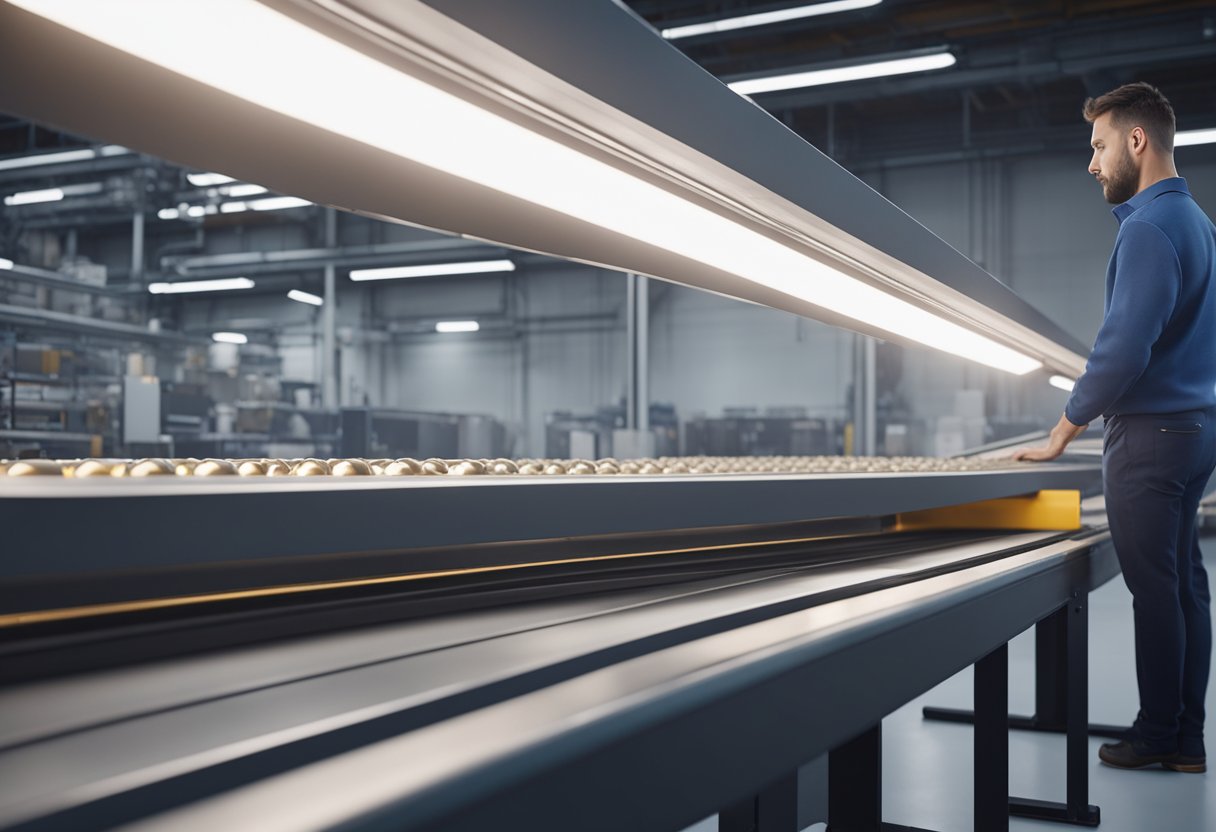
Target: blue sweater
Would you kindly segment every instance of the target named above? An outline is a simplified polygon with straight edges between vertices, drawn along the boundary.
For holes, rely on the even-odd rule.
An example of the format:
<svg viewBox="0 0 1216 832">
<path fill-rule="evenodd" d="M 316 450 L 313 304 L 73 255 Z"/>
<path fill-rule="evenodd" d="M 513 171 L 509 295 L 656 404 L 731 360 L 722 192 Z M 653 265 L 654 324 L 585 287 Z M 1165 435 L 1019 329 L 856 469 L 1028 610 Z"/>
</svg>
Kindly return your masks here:
<svg viewBox="0 0 1216 832">
<path fill-rule="evenodd" d="M 1121 225 L 1107 271 L 1104 318 L 1084 373 L 1078 380 L 1065 409 L 1065 417 L 1076 426 L 1090 423 L 1100 415 L 1170 413 L 1216 406 L 1216 228 L 1192 198 L 1183 178 L 1169 178 L 1154 184 L 1112 210 Z"/>
</svg>

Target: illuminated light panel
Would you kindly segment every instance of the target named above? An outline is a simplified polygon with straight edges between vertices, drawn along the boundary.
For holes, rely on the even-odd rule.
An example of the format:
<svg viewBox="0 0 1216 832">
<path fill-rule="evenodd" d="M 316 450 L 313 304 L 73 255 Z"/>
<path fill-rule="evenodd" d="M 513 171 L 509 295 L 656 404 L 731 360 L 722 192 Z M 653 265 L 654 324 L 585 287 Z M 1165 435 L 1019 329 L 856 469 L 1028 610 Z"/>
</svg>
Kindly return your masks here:
<svg viewBox="0 0 1216 832">
<path fill-rule="evenodd" d="M 308 304 L 315 306 L 321 306 L 324 302 L 323 298 L 317 295 L 300 290 L 294 289 L 287 292 L 287 297 L 295 301 Z"/>
<path fill-rule="evenodd" d="M 829 14 L 850 11 L 879 5 L 883 0 L 833 0 L 833 1 L 714 20 L 662 29 L 660 33 L 663 38 L 670 40 L 706 34 L 742 29 Z"/>
<path fill-rule="evenodd" d="M 435 324 L 435 328 L 436 332 L 443 333 L 458 333 L 475 332 L 479 331 L 480 327 L 478 321 L 442 321 Z"/>
<path fill-rule="evenodd" d="M 220 192 L 227 196 L 238 197 L 252 196 L 262 194 L 267 192 L 267 188 L 253 184 L 239 184 L 221 188 Z"/>
<path fill-rule="evenodd" d="M 473 261 L 353 270 L 350 273 L 350 280 L 359 281 L 457 275 L 514 271 L 515 266 L 512 261 L 504 259 L 485 261 Z"/>
<path fill-rule="evenodd" d="M 212 334 L 212 341 L 219 343 L 244 344 L 248 343 L 248 339 L 245 334 L 236 332 L 216 332 Z"/>
<path fill-rule="evenodd" d="M 210 187 L 225 184 L 235 181 L 233 177 L 211 172 L 187 174 L 187 180 L 193 185 L 197 187 Z"/>
<path fill-rule="evenodd" d="M 206 206 L 198 205 L 189 206 L 186 211 L 187 216 L 194 218 L 202 217 L 206 215 Z"/>
<path fill-rule="evenodd" d="M 1216 128 L 1207 129 L 1180 131 L 1175 134 L 1174 143 L 1175 147 L 1203 144 L 1216 142 Z"/>
<path fill-rule="evenodd" d="M 13 206 L 43 203 L 63 200 L 65 196 L 64 190 L 60 188 L 52 188 L 39 190 L 14 193 L 4 198 L 4 205 Z"/>
<path fill-rule="evenodd" d="M 1049 382 L 1052 386 L 1067 392 L 1072 392 L 1075 385 L 1075 381 L 1064 376 L 1060 375 L 1053 375 L 1049 378 Z"/>
<path fill-rule="evenodd" d="M 190 293 L 248 289 L 255 287 L 254 281 L 246 277 L 238 277 L 209 280 L 168 282 L 158 282 L 149 284 L 148 291 L 153 294 L 167 294 Z"/>
<path fill-rule="evenodd" d="M 173 220 L 179 218 L 181 212 L 176 208 L 166 208 L 158 210 L 157 217 L 162 220 Z"/>
<path fill-rule="evenodd" d="M 4 258 L 0 258 L 0 270 L 10 270 L 14 268 L 15 264 L 14 262 L 8 259 Z"/>
<path fill-rule="evenodd" d="M 280 210 L 284 209 L 308 206 L 314 204 L 306 200 L 297 197 L 283 196 L 250 201 L 245 203 L 246 207 L 255 211 L 261 211 Z"/>
<path fill-rule="evenodd" d="M 1042 367 L 1041 361 L 862 282 L 739 223 L 400 72 L 252 0 L 181 0 L 171 3 L 149 3 L 138 0 L 10 0 L 16 5 L 82 34 L 260 106 L 413 161 L 657 247 L 864 324 L 1010 373 L 1023 374 Z"/>
<path fill-rule="evenodd" d="M 828 68 L 739 80 L 728 84 L 731 89 L 742 95 L 749 95 L 903 74 L 948 68 L 956 63 L 955 55 L 947 52 L 887 60 L 864 64 Z"/>
<path fill-rule="evenodd" d="M 88 160 L 101 157 L 129 154 L 130 150 L 124 147 L 116 145 L 108 145 L 98 148 L 85 148 L 74 150 L 37 154 L 16 158 L 0 159 L 0 171 L 18 169 Z"/>
</svg>

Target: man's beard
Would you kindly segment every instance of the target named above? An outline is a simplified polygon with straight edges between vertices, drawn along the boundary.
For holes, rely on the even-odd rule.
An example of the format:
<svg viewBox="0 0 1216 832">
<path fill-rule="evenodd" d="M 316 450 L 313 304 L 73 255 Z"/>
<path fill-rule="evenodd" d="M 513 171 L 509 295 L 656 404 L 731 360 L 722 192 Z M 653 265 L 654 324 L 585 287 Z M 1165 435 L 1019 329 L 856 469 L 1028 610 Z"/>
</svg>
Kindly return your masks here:
<svg viewBox="0 0 1216 832">
<path fill-rule="evenodd" d="M 1118 162 L 1104 178 L 1103 187 L 1104 196 L 1109 204 L 1121 204 L 1132 198 L 1138 192 L 1139 172 L 1135 165 L 1129 152 L 1124 147 L 1124 152 Z"/>
</svg>

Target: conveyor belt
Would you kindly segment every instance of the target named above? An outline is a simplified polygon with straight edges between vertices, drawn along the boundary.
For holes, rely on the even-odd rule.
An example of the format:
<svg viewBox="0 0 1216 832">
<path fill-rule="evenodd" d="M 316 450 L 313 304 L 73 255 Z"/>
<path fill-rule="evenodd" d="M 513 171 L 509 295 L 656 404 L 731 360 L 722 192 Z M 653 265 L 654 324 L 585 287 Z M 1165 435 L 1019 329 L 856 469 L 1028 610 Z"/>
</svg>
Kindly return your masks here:
<svg viewBox="0 0 1216 832">
<path fill-rule="evenodd" d="M 771 569 L 695 582 L 408 622 L 147 665 L 133 670 L 101 672 L 11 688 L 1 692 L 0 823 L 42 818 L 40 828 L 93 828 L 215 792 L 493 705 L 643 656 L 816 607 L 927 581 L 1052 550 L 1083 548 L 1089 544 L 1037 532 L 915 546 L 896 538 L 894 550 L 866 561 Z"/>
</svg>

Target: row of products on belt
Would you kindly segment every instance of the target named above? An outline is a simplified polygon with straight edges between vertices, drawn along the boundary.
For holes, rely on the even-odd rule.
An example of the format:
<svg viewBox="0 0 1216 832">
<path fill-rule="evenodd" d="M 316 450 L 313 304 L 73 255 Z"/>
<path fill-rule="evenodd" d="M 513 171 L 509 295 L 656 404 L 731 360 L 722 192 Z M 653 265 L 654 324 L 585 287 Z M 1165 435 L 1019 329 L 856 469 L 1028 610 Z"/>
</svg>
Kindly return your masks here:
<svg viewBox="0 0 1216 832">
<path fill-rule="evenodd" d="M 336 476 L 601 475 L 889 473 L 984 471 L 1026 465 L 1002 459 L 910 457 L 801 456 L 724 457 L 693 456 L 618 460 L 610 458 L 596 460 L 572 459 L 360 459 L 293 459 L 249 458 L 240 459 L 150 458 L 136 460 L 102 459 L 54 460 L 44 459 L 0 461 L 0 475 L 14 476 L 109 477 L 188 476 Z"/>
</svg>

